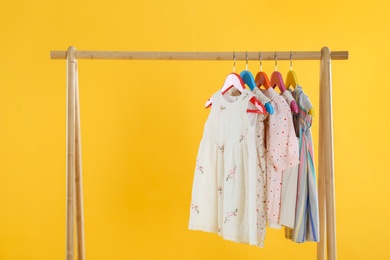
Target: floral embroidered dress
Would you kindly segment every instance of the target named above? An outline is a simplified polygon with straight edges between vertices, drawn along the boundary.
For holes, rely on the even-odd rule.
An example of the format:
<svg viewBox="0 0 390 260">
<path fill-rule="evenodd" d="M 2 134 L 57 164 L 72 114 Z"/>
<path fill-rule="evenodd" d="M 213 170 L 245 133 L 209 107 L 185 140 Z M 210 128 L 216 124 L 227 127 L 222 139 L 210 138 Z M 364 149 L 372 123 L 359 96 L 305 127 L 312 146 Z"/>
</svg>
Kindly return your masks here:
<svg viewBox="0 0 390 260">
<path fill-rule="evenodd" d="M 232 90 L 223 95 L 219 90 L 212 96 L 213 104 L 208 118 L 205 124 L 203 136 L 199 147 L 193 184 L 189 224 L 189 229 L 215 233 L 227 240 L 254 245 L 260 245 L 262 241 L 257 235 L 256 195 L 257 185 L 257 158 L 255 140 L 256 120 L 257 114 L 247 112 L 249 100 L 255 95 L 245 89 L 239 96 L 231 96 Z"/>
</svg>

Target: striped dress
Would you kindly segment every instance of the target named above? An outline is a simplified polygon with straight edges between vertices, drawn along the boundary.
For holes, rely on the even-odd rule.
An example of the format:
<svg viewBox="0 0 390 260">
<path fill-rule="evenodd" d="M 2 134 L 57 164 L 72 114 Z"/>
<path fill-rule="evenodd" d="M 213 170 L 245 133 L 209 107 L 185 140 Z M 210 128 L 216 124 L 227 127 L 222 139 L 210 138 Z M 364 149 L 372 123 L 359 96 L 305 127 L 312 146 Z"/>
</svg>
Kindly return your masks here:
<svg viewBox="0 0 390 260">
<path fill-rule="evenodd" d="M 316 175 L 314 163 L 314 157 L 312 137 L 311 132 L 312 116 L 308 114 L 309 109 L 312 108 L 311 102 L 300 86 L 297 86 L 292 93 L 299 107 L 299 113 L 294 116 L 294 123 L 299 139 L 299 158 L 300 162 L 298 172 L 298 184 L 295 222 L 293 231 L 287 229 L 286 237 L 290 238 L 295 242 L 299 243 L 307 241 L 319 242 L 319 223 L 318 200 L 318 196 L 316 180 Z"/>
</svg>

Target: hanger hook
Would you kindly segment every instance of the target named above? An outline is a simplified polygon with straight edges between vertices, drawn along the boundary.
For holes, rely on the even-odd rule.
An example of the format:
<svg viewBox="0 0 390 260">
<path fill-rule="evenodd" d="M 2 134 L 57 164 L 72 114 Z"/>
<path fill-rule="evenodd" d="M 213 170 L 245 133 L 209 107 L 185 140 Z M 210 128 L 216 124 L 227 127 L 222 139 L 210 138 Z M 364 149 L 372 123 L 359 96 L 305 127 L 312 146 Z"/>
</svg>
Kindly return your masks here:
<svg viewBox="0 0 390 260">
<path fill-rule="evenodd" d="M 292 52 L 290 49 L 290 69 L 291 71 L 293 66 L 292 63 L 293 63 L 292 58 Z"/>
<path fill-rule="evenodd" d="M 260 71 L 262 71 L 262 59 L 261 52 L 260 50 L 259 55 L 260 67 Z"/>
<path fill-rule="evenodd" d="M 236 58 L 235 51 L 233 51 L 233 58 L 234 62 L 233 67 L 233 72 L 235 72 L 236 64 Z"/>
<path fill-rule="evenodd" d="M 248 51 L 246 51 L 246 70 L 248 70 Z"/>
<path fill-rule="evenodd" d="M 275 64 L 275 71 L 279 70 L 278 69 L 278 62 L 277 57 L 277 53 L 276 50 L 274 54 Z"/>
</svg>

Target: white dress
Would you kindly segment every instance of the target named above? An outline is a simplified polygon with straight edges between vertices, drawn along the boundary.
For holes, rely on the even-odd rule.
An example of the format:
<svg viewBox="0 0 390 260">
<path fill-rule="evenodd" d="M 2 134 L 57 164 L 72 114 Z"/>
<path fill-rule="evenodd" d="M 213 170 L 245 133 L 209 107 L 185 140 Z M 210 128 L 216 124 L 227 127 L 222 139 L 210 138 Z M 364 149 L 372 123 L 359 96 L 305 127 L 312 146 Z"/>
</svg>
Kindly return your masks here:
<svg viewBox="0 0 390 260">
<path fill-rule="evenodd" d="M 223 95 L 219 90 L 212 96 L 213 104 L 204 128 L 203 136 L 199 147 L 193 184 L 190 212 L 189 229 L 215 233 L 227 240 L 254 245 L 261 245 L 262 240 L 259 241 L 257 231 L 256 196 L 257 182 L 256 169 L 258 165 L 256 152 L 255 135 L 257 114 L 247 112 L 249 101 L 255 94 L 245 89 L 240 96 L 231 96 L 231 91 Z"/>
</svg>

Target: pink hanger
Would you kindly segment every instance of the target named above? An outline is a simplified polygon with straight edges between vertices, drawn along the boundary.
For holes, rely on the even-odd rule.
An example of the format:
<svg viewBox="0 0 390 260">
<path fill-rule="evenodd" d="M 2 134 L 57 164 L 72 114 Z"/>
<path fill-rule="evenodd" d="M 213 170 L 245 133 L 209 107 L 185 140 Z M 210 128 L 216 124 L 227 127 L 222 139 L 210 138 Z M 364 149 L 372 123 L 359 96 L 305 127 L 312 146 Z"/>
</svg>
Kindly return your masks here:
<svg viewBox="0 0 390 260">
<path fill-rule="evenodd" d="M 242 93 L 245 88 L 245 86 L 242 77 L 235 73 L 230 73 L 226 78 L 224 83 L 221 89 L 222 94 L 225 94 L 227 91 L 233 87 L 236 87 Z"/>
<path fill-rule="evenodd" d="M 224 83 L 220 91 L 224 94 L 230 89 L 233 87 L 237 88 L 240 92 L 244 91 L 245 87 L 244 83 L 242 79 L 238 74 L 234 73 L 230 73 L 226 78 Z M 266 110 L 263 104 L 253 96 L 250 100 L 250 102 L 259 110 L 252 110 L 248 109 L 247 112 L 265 114 Z M 205 109 L 211 107 L 212 103 L 212 98 L 208 99 L 205 105 Z"/>
<path fill-rule="evenodd" d="M 280 93 L 284 93 L 282 92 L 286 91 L 286 87 L 285 87 L 281 73 L 277 71 L 274 71 L 271 75 L 270 83 L 273 88 L 278 87 L 280 91 Z"/>
<path fill-rule="evenodd" d="M 281 94 L 282 94 L 286 91 L 286 87 L 284 83 L 283 78 L 280 72 L 277 71 L 277 60 L 276 51 L 275 54 L 275 70 L 271 75 L 270 83 L 273 88 L 275 88 L 277 85 L 279 89 Z M 295 113 L 298 113 L 298 106 L 295 100 L 293 100 L 292 102 L 291 100 L 290 106 L 291 110 Z"/>
</svg>

